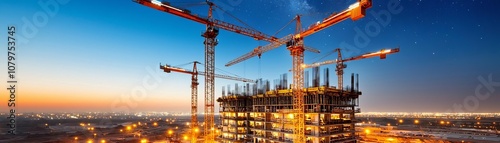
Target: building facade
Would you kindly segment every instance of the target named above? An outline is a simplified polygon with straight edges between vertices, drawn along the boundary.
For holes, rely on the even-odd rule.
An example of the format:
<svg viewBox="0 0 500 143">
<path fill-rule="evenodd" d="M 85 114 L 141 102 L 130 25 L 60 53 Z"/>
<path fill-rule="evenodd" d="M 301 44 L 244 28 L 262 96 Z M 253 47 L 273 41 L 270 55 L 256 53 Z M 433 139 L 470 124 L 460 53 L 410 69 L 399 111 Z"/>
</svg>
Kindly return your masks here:
<svg viewBox="0 0 500 143">
<path fill-rule="evenodd" d="M 242 142 L 265 143 L 293 143 L 293 126 L 292 121 L 294 117 L 292 113 L 292 99 L 293 93 L 291 89 L 282 89 L 280 90 L 271 90 L 263 92 L 260 94 L 229 94 L 216 99 L 219 103 L 220 107 L 219 111 L 222 123 L 220 127 L 221 133 L 218 140 L 225 143 Z M 340 90 L 333 87 L 324 86 L 304 88 L 305 96 L 304 95 L 306 139 L 308 143 L 356 142 L 355 125 L 356 121 L 355 114 L 360 112 L 359 105 L 359 97 L 362 93 L 352 88 L 349 90 Z"/>
</svg>

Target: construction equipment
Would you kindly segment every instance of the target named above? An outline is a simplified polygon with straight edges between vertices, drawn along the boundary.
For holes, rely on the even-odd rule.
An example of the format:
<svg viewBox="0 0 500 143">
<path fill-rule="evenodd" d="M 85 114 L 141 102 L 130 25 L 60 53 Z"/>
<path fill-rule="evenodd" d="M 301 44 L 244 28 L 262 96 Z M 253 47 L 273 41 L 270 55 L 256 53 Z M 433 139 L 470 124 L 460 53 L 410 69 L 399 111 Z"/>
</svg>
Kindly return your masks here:
<svg viewBox="0 0 500 143">
<path fill-rule="evenodd" d="M 339 47 L 337 49 L 333 50 L 338 53 L 338 58 L 334 60 L 329 60 L 321 62 L 318 62 L 310 64 L 304 64 L 303 63 L 302 68 L 309 68 L 321 66 L 323 65 L 334 64 L 336 63 L 336 73 L 338 77 L 338 85 L 337 89 L 342 90 L 343 88 L 343 69 L 347 67 L 348 66 L 343 63 L 345 62 L 375 57 L 379 56 L 381 60 L 382 59 L 385 59 L 387 54 L 390 54 L 399 52 L 399 48 L 391 49 L 383 49 L 377 52 L 363 54 L 363 55 L 356 56 L 345 59 L 342 59 L 342 55 Z"/>
<path fill-rule="evenodd" d="M 303 38 L 313 34 L 335 24 L 347 19 L 357 20 L 364 17 L 366 9 L 372 6 L 371 0 L 358 0 L 357 2 L 351 5 L 345 10 L 339 13 L 335 13 L 329 16 L 322 21 L 311 26 L 304 30 L 301 29 L 300 16 L 296 16 L 296 33 L 293 35 L 288 35 L 277 40 L 277 41 L 265 46 L 259 46 L 252 51 L 229 62 L 224 66 L 230 66 L 256 56 L 259 56 L 263 53 L 276 48 L 286 43 L 287 49 L 290 50 L 293 60 L 293 81 L 292 92 L 294 93 L 293 100 L 294 117 L 293 121 L 294 129 L 293 134 L 294 138 L 294 142 L 301 143 L 305 143 L 305 126 L 303 94 L 304 75 L 302 66 L 304 53 Z"/>
<path fill-rule="evenodd" d="M 164 69 L 164 72 L 169 73 L 173 71 L 176 72 L 188 74 L 192 75 L 191 90 L 191 121 L 190 125 L 191 133 L 191 143 L 196 143 L 197 137 L 198 128 L 197 121 L 197 97 L 198 75 L 206 76 L 208 74 L 207 73 L 200 71 L 197 70 L 197 64 L 201 64 L 200 62 L 194 61 L 193 64 L 193 70 L 190 70 L 167 65 L 162 66 L 160 63 L 160 69 Z M 246 82 L 255 82 L 254 80 L 238 77 L 229 76 L 227 75 L 213 74 L 215 78 L 219 78 L 232 80 Z"/>
<path fill-rule="evenodd" d="M 207 125 L 204 129 L 204 133 L 207 138 L 206 138 L 205 142 L 211 143 L 215 141 L 215 134 L 214 111 L 214 100 L 215 88 L 214 90 L 215 83 L 214 79 L 215 77 L 214 73 L 215 65 L 215 47 L 218 43 L 216 38 L 219 32 L 219 28 L 221 28 L 233 32 L 251 37 L 257 40 L 263 40 L 271 42 L 284 44 L 284 42 L 279 40 L 275 37 L 267 35 L 253 29 L 247 28 L 242 27 L 218 20 L 214 19 L 212 15 L 214 8 L 222 9 L 216 6 L 215 4 L 207 0 L 206 3 L 209 7 L 208 12 L 208 17 L 204 18 L 193 14 L 188 10 L 183 9 L 172 6 L 167 2 L 162 2 L 155 0 L 132 0 L 135 2 L 149 7 L 155 9 L 175 15 L 184 18 L 206 25 L 206 31 L 201 35 L 206 38 L 204 42 L 205 48 L 205 70 L 206 74 L 205 79 L 205 111 L 204 109 L 205 123 Z"/>
</svg>

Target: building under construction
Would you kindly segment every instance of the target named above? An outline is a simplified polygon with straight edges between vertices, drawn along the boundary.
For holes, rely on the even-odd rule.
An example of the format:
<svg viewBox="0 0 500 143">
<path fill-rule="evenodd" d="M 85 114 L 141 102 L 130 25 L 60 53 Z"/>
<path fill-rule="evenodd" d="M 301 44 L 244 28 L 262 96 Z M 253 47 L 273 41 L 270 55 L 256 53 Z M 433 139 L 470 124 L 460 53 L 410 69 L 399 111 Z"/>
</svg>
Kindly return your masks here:
<svg viewBox="0 0 500 143">
<path fill-rule="evenodd" d="M 229 86 L 226 94 L 224 86 L 222 96 L 217 99 L 221 108 L 219 110 L 222 123 L 220 128 L 221 132 L 218 138 L 220 142 L 243 142 L 266 143 L 289 143 L 293 142 L 293 131 L 294 127 L 292 121 L 294 117 L 293 112 L 293 102 L 292 98 L 294 94 L 288 85 L 285 73 L 279 80 L 274 80 L 274 86 L 271 86 L 269 81 L 258 80 L 255 84 L 247 84 L 243 87 L 236 85 L 232 91 Z M 323 84 L 320 86 L 319 73 L 319 68 L 313 68 L 312 85 L 308 86 L 308 71 L 305 75 L 304 96 L 305 130 L 306 142 L 315 143 L 346 142 L 356 142 L 355 125 L 356 121 L 355 114 L 360 112 L 359 106 L 359 98 L 360 94 L 358 81 L 356 75 L 356 84 L 354 74 L 351 77 L 351 83 L 350 87 L 338 88 L 329 85 L 328 76 L 328 69 L 325 68 Z"/>
</svg>

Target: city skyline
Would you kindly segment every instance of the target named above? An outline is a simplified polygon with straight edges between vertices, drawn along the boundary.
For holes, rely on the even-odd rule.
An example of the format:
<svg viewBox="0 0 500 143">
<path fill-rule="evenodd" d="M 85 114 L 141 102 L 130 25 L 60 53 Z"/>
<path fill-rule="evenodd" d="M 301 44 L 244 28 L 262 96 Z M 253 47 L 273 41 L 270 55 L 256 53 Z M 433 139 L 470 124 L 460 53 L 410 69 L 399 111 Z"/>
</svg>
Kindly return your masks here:
<svg viewBox="0 0 500 143">
<path fill-rule="evenodd" d="M 65 1 L 60 0 L 54 13 L 47 12 L 43 4 L 20 1 L 3 2 L 1 27 L 18 26 L 19 43 L 18 50 L 18 95 L 16 103 L 18 112 L 84 112 L 88 111 L 111 112 L 129 111 L 188 112 L 190 108 L 190 75 L 175 73 L 165 73 L 159 69 L 159 64 L 180 65 L 194 61 L 203 62 L 203 39 L 200 35 L 206 26 L 172 15 L 148 8 L 130 1 Z M 379 50 L 400 47 L 400 53 L 388 55 L 386 60 L 374 58 L 346 63 L 344 85 L 349 85 L 350 73 L 360 73 L 360 107 L 363 112 L 459 112 L 457 105 L 465 112 L 499 112 L 500 106 L 495 101 L 500 101 L 500 68 L 496 63 L 500 58 L 500 45 L 496 40 L 500 31 L 495 13 L 497 1 L 438 1 L 403 1 L 393 6 L 400 6 L 402 11 L 391 11 L 391 1 L 374 1 L 374 6 L 367 11 L 366 17 L 355 22 L 347 20 L 306 38 L 305 45 L 322 50 L 320 54 L 306 53 L 305 63 L 336 59 L 335 54 L 322 58 L 327 53 L 338 47 L 343 48 L 344 58 Z M 340 2 L 298 1 L 224 1 L 213 1 L 252 27 L 267 34 L 273 34 L 285 25 L 298 13 L 303 14 L 302 27 L 306 28 L 332 13 L 346 9 L 354 0 L 348 0 Z M 257 47 L 268 43 L 222 30 L 218 36 L 219 44 L 216 48 L 216 67 L 228 72 L 217 72 L 234 74 L 251 79 L 263 78 L 271 81 L 278 78 L 280 74 L 287 72 L 291 83 L 291 58 L 284 46 L 263 54 L 260 59 L 254 58 L 231 67 L 223 67 L 227 62 Z M 172 5 L 186 8 L 199 15 L 206 15 L 207 6 L 189 6 L 177 0 L 172 0 Z M 216 10 L 214 18 L 238 25 L 243 25 L 229 15 Z M 216 98 L 222 96 L 221 87 L 239 82 L 216 79 Z M 199 107 L 203 107 L 204 80 L 199 78 Z M 295 32 L 293 23 L 275 36 L 280 37 Z M 333 65 L 329 65 L 331 86 L 338 84 Z M 36 21 L 32 18 L 41 13 L 47 15 L 46 23 Z M 7 101 L 7 91 L 3 89 L 0 100 Z M 32 24 L 36 31 L 24 31 L 25 26 Z M 0 112 L 6 112 L 7 104 L 0 104 Z M 375 18 L 388 11 L 390 21 L 385 17 Z M 1 74 L 0 79 L 7 79 L 7 74 Z M 6 62 L 1 62 L 0 67 L 6 67 Z M 0 58 L 6 59 L 6 55 L 1 53 Z M 0 44 L 6 45 L 6 40 L 1 40 Z M 7 32 L 3 31 L 1 35 L 5 37 Z M 192 69 L 190 65 L 181 68 Z M 8 85 L 2 82 L 3 88 Z"/>
</svg>

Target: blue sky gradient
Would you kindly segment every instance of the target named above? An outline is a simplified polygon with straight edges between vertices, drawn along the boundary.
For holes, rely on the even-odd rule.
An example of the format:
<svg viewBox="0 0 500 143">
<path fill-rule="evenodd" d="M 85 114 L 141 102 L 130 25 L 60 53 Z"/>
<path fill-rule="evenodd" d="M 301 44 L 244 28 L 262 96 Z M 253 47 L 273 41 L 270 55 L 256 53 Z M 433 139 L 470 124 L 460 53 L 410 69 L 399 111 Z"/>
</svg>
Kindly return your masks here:
<svg viewBox="0 0 500 143">
<path fill-rule="evenodd" d="M 40 13 L 48 15 L 38 2 L 55 2 L 55 0 L 25 1 L 8 0 L 0 2 L 0 27 L 15 25 L 18 29 L 18 36 L 24 36 L 28 41 L 18 41 L 18 52 L 19 110 L 25 111 L 114 111 L 118 105 L 111 108 L 110 104 L 131 93 L 133 88 L 142 85 L 144 77 L 149 76 L 148 68 L 160 72 L 159 63 L 178 65 L 194 61 L 204 62 L 203 38 L 199 35 L 204 31 L 205 26 L 176 16 L 149 8 L 128 0 L 113 0 L 107 1 L 91 0 L 85 1 L 69 0 L 64 4 L 58 3 L 58 10 L 53 17 L 49 15 L 42 26 L 36 26 L 37 32 L 32 36 L 23 29 L 27 22 L 34 22 L 33 17 Z M 321 54 L 305 53 L 305 63 L 315 62 L 327 53 L 345 43 L 355 46 L 356 28 L 366 31 L 365 27 L 374 22 L 380 26 L 380 32 L 374 36 L 369 36 L 370 41 L 366 47 L 344 50 L 344 57 L 353 56 L 386 48 L 400 47 L 401 51 L 382 60 L 375 58 L 348 62 L 344 82 L 348 84 L 350 73 L 360 73 L 360 87 L 363 92 L 361 99 L 361 107 L 364 112 L 376 111 L 443 112 L 452 108 L 454 104 L 464 104 L 464 100 L 469 96 L 474 96 L 476 87 L 481 85 L 479 77 L 488 79 L 488 75 L 492 75 L 494 81 L 500 81 L 500 50 L 498 41 L 500 32 L 497 6 L 500 2 L 488 0 L 446 1 L 415 0 L 401 1 L 402 12 L 391 15 L 391 20 L 387 26 L 382 26 L 372 14 L 388 10 L 388 1 L 373 0 L 373 7 L 367 10 L 367 16 L 357 21 L 347 20 L 306 38 L 305 45 L 322 50 Z M 266 1 L 262 0 L 219 0 L 213 2 L 259 31 L 272 35 L 286 24 L 297 14 L 302 14 L 302 24 L 304 28 L 327 16 L 333 12 L 338 12 L 348 7 L 354 0 L 337 1 L 287 0 Z M 283 46 L 262 55 L 262 59 L 254 58 L 230 67 L 223 67 L 227 62 L 250 51 L 254 48 L 269 43 L 222 30 L 218 36 L 219 44 L 216 48 L 216 67 L 243 77 L 254 79 L 261 78 L 272 80 L 279 78 L 280 74 L 289 72 L 292 62 L 288 50 Z M 190 76 L 178 73 L 161 74 L 162 80 L 156 88 L 147 90 L 147 96 L 138 100 L 131 99 L 135 106 L 129 104 L 125 107 L 130 111 L 189 111 L 190 89 Z M 479 100 L 478 108 L 468 112 L 498 112 L 500 107 L 497 103 L 500 99 L 500 86 L 494 86 L 495 90 L 487 100 Z M 187 3 L 198 3 L 204 0 L 191 0 L 187 2 L 179 0 L 171 0 L 172 5 L 190 9 L 194 14 L 207 15 L 207 6 L 192 6 Z M 229 15 L 216 9 L 214 18 L 238 25 L 245 26 Z M 234 87 L 234 81 L 216 80 L 217 98 L 221 95 L 221 87 L 230 84 Z M 293 23 L 275 36 L 281 37 L 294 32 L 295 24 Z M 334 72 L 334 65 L 330 65 L 330 83 L 336 85 L 337 79 Z M 200 78 L 199 103 L 202 108 L 203 99 L 203 78 Z M 75 107 L 73 103 L 94 102 L 84 106 Z M 7 101 L 6 91 L 2 91 L 1 101 Z M 321 60 L 336 59 L 335 53 Z M 0 35 L 0 37 L 8 37 L 6 28 Z M 7 79 L 7 74 L 1 74 L 0 79 Z M 6 59 L 6 54 L 0 54 L 0 59 Z M 6 67 L 6 62 L 0 62 L 0 67 Z M 6 45 L 6 40 L 1 40 L 0 45 Z M 34 19 L 40 22 L 45 19 Z M 6 87 L 6 82 L 0 82 Z"/>
</svg>

